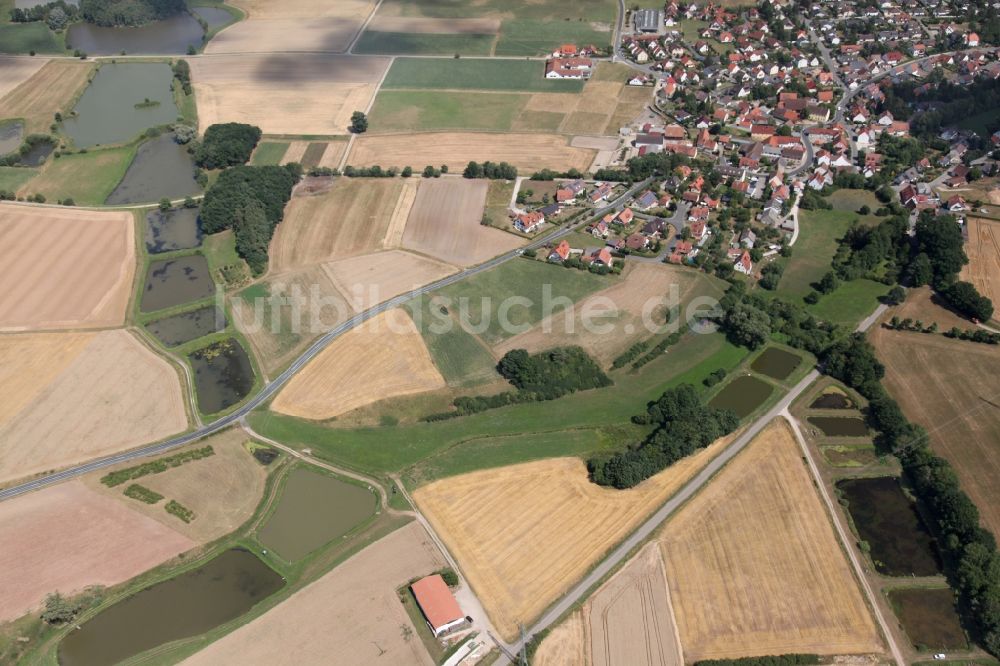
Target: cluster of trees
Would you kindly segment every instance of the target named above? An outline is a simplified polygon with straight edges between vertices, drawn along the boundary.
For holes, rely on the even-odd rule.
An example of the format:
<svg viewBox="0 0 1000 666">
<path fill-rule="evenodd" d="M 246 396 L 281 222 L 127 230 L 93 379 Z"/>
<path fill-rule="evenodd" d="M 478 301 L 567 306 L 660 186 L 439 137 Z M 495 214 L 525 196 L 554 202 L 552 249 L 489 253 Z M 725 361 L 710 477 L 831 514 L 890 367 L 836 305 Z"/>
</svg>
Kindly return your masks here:
<svg viewBox="0 0 1000 666">
<path fill-rule="evenodd" d="M 889 330 L 917 332 L 931 334 L 937 332 L 938 326 L 936 322 L 933 322 L 929 325 L 925 326 L 922 320 L 915 321 L 911 318 L 907 318 L 901 319 L 897 316 L 893 316 L 890 321 L 882 325 Z"/>
<path fill-rule="evenodd" d="M 695 662 L 695 666 L 806 666 L 820 664 L 821 660 L 818 655 L 808 654 L 787 654 L 785 655 L 773 655 L 732 659 L 700 660 Z"/>
<path fill-rule="evenodd" d="M 161 20 L 185 11 L 186 7 L 185 0 L 80 0 L 80 13 L 87 22 L 102 26 L 137 26 L 153 21 Z"/>
<path fill-rule="evenodd" d="M 870 400 L 866 419 L 877 433 L 876 444 L 881 450 L 895 455 L 901 463 L 903 471 L 921 505 L 942 550 L 950 582 L 960 596 L 959 610 L 983 647 L 995 655 L 1000 654 L 1000 558 L 993 535 L 979 525 L 979 512 L 973 501 L 960 489 L 958 478 L 948 461 L 933 454 L 929 447 L 927 432 L 920 426 L 909 422 L 898 405 L 881 386 L 885 368 L 878 360 L 871 345 L 859 334 L 833 344 L 822 358 L 826 373 L 844 382 Z"/>
<path fill-rule="evenodd" d="M 573 167 L 571 169 L 565 172 L 558 172 L 546 168 L 532 174 L 530 180 L 541 181 L 551 181 L 557 178 L 579 179 L 584 177 L 586 175 Z"/>
<path fill-rule="evenodd" d="M 934 140 L 945 126 L 954 123 L 955 119 L 973 116 L 1000 106 L 1000 80 L 978 79 L 970 85 L 954 84 L 939 78 L 931 89 L 923 89 L 918 96 L 915 85 L 911 83 L 894 85 L 887 90 L 887 97 L 881 106 L 901 119 L 909 119 L 911 135 L 928 141 Z M 910 115 L 917 101 L 921 110 Z"/>
<path fill-rule="evenodd" d="M 232 123 L 215 124 L 208 127 L 201 142 L 194 151 L 194 161 L 200 167 L 208 169 L 216 169 L 245 164 L 250 158 L 262 135 L 260 128 L 247 124 L 231 122 Z"/>
<path fill-rule="evenodd" d="M 865 226 L 855 221 L 842 238 L 832 262 L 833 270 L 838 277 L 846 281 L 862 278 L 882 279 L 888 277 L 891 281 L 898 277 L 900 268 L 909 262 L 908 216 L 904 213 L 892 216 L 875 226 Z"/>
<path fill-rule="evenodd" d="M 723 332 L 732 343 L 754 349 L 764 345 L 774 333 L 780 333 L 789 345 L 818 354 L 830 344 L 837 332 L 836 326 L 821 322 L 805 310 L 803 306 L 787 302 L 777 298 L 768 299 L 758 294 L 747 294 L 744 282 L 734 282 L 719 303 L 719 309 L 713 315 Z"/>
<path fill-rule="evenodd" d="M 740 424 L 735 412 L 710 407 L 702 403 L 696 390 L 690 385 L 684 384 L 663 393 L 659 399 L 649 404 L 645 413 L 632 418 L 636 424 L 656 426 L 652 433 L 641 443 L 614 454 L 597 456 L 588 461 L 590 476 L 595 483 L 620 489 L 632 487 L 732 431 Z"/>
<path fill-rule="evenodd" d="M 470 161 L 464 170 L 463 175 L 465 178 L 474 179 L 482 178 L 512 180 L 516 179 L 518 174 L 515 167 L 506 162 L 496 163 L 489 161 L 480 164 L 474 161 Z"/>
<path fill-rule="evenodd" d="M 944 289 L 941 293 L 956 310 L 970 318 L 981 321 L 987 321 L 992 317 L 994 309 L 991 299 L 980 294 L 973 284 L 963 281 L 957 281 Z"/>
<path fill-rule="evenodd" d="M 190 68 L 188 62 L 182 59 L 172 63 L 172 71 L 174 78 L 178 80 L 185 95 L 192 95 L 192 89 L 190 75 Z"/>
<path fill-rule="evenodd" d="M 772 291 L 776 289 L 784 271 L 784 265 L 776 262 L 771 262 L 764 267 L 761 271 L 761 276 L 758 283 L 762 288 Z"/>
<path fill-rule="evenodd" d="M 285 205 L 290 198 L 292 189 L 301 176 L 301 166 L 294 164 L 282 166 L 237 166 L 224 170 L 205 196 L 200 214 L 204 233 L 211 234 L 227 229 L 234 229 L 237 251 L 255 274 L 260 274 L 266 269 L 268 258 L 268 245 L 276 227 L 283 217 Z"/>
<path fill-rule="evenodd" d="M 79 8 L 74 5 L 68 4 L 63 0 L 54 0 L 56 1 L 25 8 L 13 8 L 10 12 L 10 18 L 12 22 L 21 23 L 44 21 L 51 30 L 62 30 L 69 23 L 77 19 L 79 15 Z"/>
</svg>

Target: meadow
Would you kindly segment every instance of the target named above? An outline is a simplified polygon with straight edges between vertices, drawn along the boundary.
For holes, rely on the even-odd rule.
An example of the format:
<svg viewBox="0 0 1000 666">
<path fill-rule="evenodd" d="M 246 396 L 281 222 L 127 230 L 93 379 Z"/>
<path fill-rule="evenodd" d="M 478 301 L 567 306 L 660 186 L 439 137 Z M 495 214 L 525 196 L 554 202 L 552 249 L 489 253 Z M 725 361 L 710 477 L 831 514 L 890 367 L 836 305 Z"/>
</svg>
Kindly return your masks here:
<svg viewBox="0 0 1000 666">
<path fill-rule="evenodd" d="M 580 92 L 583 88 L 583 81 L 548 80 L 544 78 L 544 63 L 540 61 L 522 61 L 483 59 L 445 59 L 429 61 L 424 59 L 396 58 L 391 66 L 382 86 L 381 90 L 409 89 L 474 90 L 565 92 Z"/>
</svg>

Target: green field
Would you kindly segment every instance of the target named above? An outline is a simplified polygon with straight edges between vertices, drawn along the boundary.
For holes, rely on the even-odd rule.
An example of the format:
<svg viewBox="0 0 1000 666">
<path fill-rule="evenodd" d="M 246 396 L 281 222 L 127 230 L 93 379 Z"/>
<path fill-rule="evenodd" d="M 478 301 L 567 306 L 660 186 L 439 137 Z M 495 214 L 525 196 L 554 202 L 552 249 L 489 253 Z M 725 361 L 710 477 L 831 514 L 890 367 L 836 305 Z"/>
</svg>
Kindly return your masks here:
<svg viewBox="0 0 1000 666">
<path fill-rule="evenodd" d="M 254 152 L 250 164 L 259 166 L 264 165 L 278 165 L 285 154 L 289 146 L 289 142 L 269 142 L 265 141 L 260 143 Z"/>
<path fill-rule="evenodd" d="M 429 298 L 421 298 L 410 302 L 404 306 L 410 311 L 437 367 L 447 382 L 454 386 L 467 386 L 498 378 L 495 368 L 496 362 L 491 354 L 475 337 L 464 330 L 453 319 L 447 317 L 454 325 L 440 333 L 442 316 L 447 316 L 439 310 L 436 314 L 432 313 L 433 306 Z"/>
<path fill-rule="evenodd" d="M 0 167 L 0 191 L 15 192 L 23 185 L 38 174 L 38 170 L 33 168 L 13 167 Z"/>
<path fill-rule="evenodd" d="M 833 210 L 854 213 L 850 220 L 857 219 L 862 223 L 868 225 L 878 224 L 883 219 L 874 215 L 875 211 L 884 205 L 878 200 L 874 193 L 868 190 L 861 190 L 844 188 L 834 192 L 828 197 L 828 201 L 833 205 Z M 856 212 L 865 204 L 871 209 L 871 215 L 861 215 Z"/>
<path fill-rule="evenodd" d="M 89 151 L 85 153 L 78 153 L 52 158 L 37 177 L 31 181 L 28 193 L 33 194 L 42 193 L 50 203 L 59 199 L 72 198 L 77 205 L 101 205 L 122 179 L 136 152 L 136 144 L 115 148 Z"/>
<path fill-rule="evenodd" d="M 439 0 L 386 0 L 383 4 L 387 15 L 420 16 L 435 18 L 495 18 L 512 17 L 542 21 L 592 21 L 610 24 L 614 22 L 618 5 L 611 0 L 581 0 L 571 3 L 547 3 L 534 0 L 495 0 L 455 1 L 443 2 Z"/>
<path fill-rule="evenodd" d="M 387 32 L 366 30 L 356 45 L 354 52 L 364 54 L 411 55 L 443 55 L 460 54 L 464 56 L 491 56 L 495 34 L 435 34 Z"/>
<path fill-rule="evenodd" d="M 369 119 L 371 132 L 422 130 L 459 130 L 466 129 L 506 131 L 511 129 L 514 121 L 528 102 L 529 95 L 478 92 L 470 93 L 417 90 L 398 91 L 381 91 L 376 98 Z"/>
<path fill-rule="evenodd" d="M 821 297 L 818 303 L 805 307 L 809 312 L 821 320 L 843 325 L 853 328 L 863 319 L 872 313 L 879 304 L 878 299 L 886 293 L 890 287 L 881 283 L 866 279 L 858 279 L 843 283 L 834 291 Z"/>
<path fill-rule="evenodd" d="M 583 87 L 583 81 L 570 81 L 548 80 L 544 78 L 544 63 L 540 61 L 520 61 L 489 59 L 433 59 L 397 58 L 393 63 L 386 77 L 381 89 L 428 89 L 569 92 L 580 92 Z"/>
<path fill-rule="evenodd" d="M 800 232 L 776 293 L 780 296 L 792 298 L 802 298 L 813 290 L 812 283 L 821 279 L 825 273 L 831 270 L 831 262 L 838 246 L 838 241 L 843 235 L 856 215 L 844 211 L 828 210 L 801 210 L 799 214 Z"/>
<path fill-rule="evenodd" d="M 534 56 L 549 54 L 562 43 L 574 43 L 581 46 L 592 45 L 602 48 L 609 45 L 612 34 L 609 30 L 595 30 L 588 21 L 540 21 L 532 19 L 503 20 L 495 54 L 509 56 Z"/>
<path fill-rule="evenodd" d="M 33 50 L 37 53 L 54 53 L 59 54 L 65 51 L 64 46 L 55 34 L 51 32 L 43 22 L 19 23 L 0 23 L 0 53 L 29 53 Z M 4 16 L 5 21 L 8 16 Z"/>
</svg>

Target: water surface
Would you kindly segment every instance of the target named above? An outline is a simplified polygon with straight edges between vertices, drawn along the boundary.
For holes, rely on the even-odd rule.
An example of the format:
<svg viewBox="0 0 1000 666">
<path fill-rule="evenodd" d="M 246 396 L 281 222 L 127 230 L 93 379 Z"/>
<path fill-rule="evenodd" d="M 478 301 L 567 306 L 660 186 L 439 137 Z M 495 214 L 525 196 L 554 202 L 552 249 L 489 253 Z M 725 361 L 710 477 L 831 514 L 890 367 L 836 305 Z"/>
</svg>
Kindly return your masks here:
<svg viewBox="0 0 1000 666">
<path fill-rule="evenodd" d="M 759 378 L 748 375 L 744 375 L 733 380 L 711 399 L 709 405 L 714 408 L 729 409 L 735 412 L 740 419 L 745 418 L 766 401 L 774 390 L 772 386 Z"/>
<path fill-rule="evenodd" d="M 0 124 L 0 156 L 6 155 L 18 150 L 23 140 L 23 123 L 18 121 Z"/>
<path fill-rule="evenodd" d="M 186 54 L 190 45 L 198 49 L 202 43 L 204 32 L 198 21 L 187 12 L 166 19 L 133 27 L 105 27 L 83 22 L 77 23 L 68 28 L 66 41 L 70 49 L 83 51 L 89 55 L 116 55 L 124 52 L 128 55 L 167 55 Z"/>
<path fill-rule="evenodd" d="M 778 380 L 786 380 L 802 362 L 802 357 L 798 355 L 776 347 L 770 347 L 760 354 L 751 365 L 751 370 Z"/>
<path fill-rule="evenodd" d="M 168 132 L 142 143 L 122 180 L 108 197 L 105 203 L 109 205 L 156 202 L 163 198 L 174 200 L 201 193 L 201 189 L 194 177 L 195 167 L 192 156 L 187 152 L 187 147 L 177 144 L 172 133 Z"/>
<path fill-rule="evenodd" d="M 248 395 L 254 384 L 254 374 L 251 362 L 244 348 L 234 338 L 230 338 L 189 354 L 189 360 L 194 371 L 194 382 L 196 389 L 199 409 L 206 414 L 215 413 L 226 409 L 238 403 Z"/>
<path fill-rule="evenodd" d="M 215 288 L 205 256 L 196 254 L 175 259 L 156 261 L 149 266 L 141 304 L 141 312 L 152 312 L 194 301 L 211 296 Z"/>
<path fill-rule="evenodd" d="M 808 421 L 820 429 L 827 437 L 865 437 L 869 435 L 869 431 L 864 420 L 858 417 L 833 417 L 811 416 Z"/>
<path fill-rule="evenodd" d="M 225 313 L 213 305 L 150 322 L 146 327 L 156 338 L 169 347 L 176 346 L 225 329 L 226 325 Z"/>
<path fill-rule="evenodd" d="M 190 249 L 200 246 L 202 237 L 199 221 L 199 208 L 189 208 L 183 207 L 169 210 L 165 212 L 158 209 L 148 212 L 146 216 L 146 243 L 147 251 L 151 253 L 159 253 L 184 249 Z"/>
</svg>

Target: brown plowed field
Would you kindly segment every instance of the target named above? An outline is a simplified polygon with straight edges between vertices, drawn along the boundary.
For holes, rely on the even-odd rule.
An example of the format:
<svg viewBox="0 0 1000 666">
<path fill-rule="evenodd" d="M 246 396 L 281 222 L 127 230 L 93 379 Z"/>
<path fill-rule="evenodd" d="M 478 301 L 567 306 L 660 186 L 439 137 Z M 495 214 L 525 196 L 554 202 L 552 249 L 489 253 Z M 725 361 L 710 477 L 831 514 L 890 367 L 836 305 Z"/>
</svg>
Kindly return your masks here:
<svg viewBox="0 0 1000 666">
<path fill-rule="evenodd" d="M 300 268 L 323 262 L 361 254 L 382 248 L 388 227 L 403 188 L 402 179 L 361 179 L 337 178 L 330 189 L 319 194 L 296 195 L 289 203 L 284 219 L 278 226 L 271 244 L 270 254 L 271 270 L 277 273 Z"/>
<path fill-rule="evenodd" d="M 39 57 L 18 57 L 0 56 L 0 101 L 6 95 L 30 78 L 50 60 Z"/>
<path fill-rule="evenodd" d="M 56 591 L 66 594 L 77 592 L 90 585 L 113 585 L 129 579 L 193 547 L 195 543 L 178 532 L 133 511 L 123 503 L 90 490 L 81 480 L 74 480 L 0 503 L 0 532 L 3 536 L 3 546 L 0 550 L 0 622 L 11 620 L 39 607 L 47 594 Z"/>
<path fill-rule="evenodd" d="M 942 336 L 890 331 L 881 328 L 870 333 L 870 340 L 876 346 L 879 358 L 886 367 L 886 388 L 899 403 L 907 417 L 928 429 L 932 449 L 950 462 L 957 472 L 963 488 L 979 509 L 982 521 L 994 534 L 1000 534 L 1000 436 L 1000 383 L 1000 349 L 994 346 L 946 338 Z"/>
<path fill-rule="evenodd" d="M 184 662 L 185 666 L 215 666 L 219 664 L 329 664 L 335 655 L 351 663 L 433 666 L 395 590 L 413 579 L 428 574 L 445 566 L 445 560 L 418 522 L 412 522 L 362 550 L 348 560 L 264 614 L 217 641 Z M 261 640 L 266 636 L 281 640 Z"/>
<path fill-rule="evenodd" d="M 463 179 L 440 179 L 421 183 L 402 238 L 403 248 L 426 254 L 451 264 L 462 266 L 471 266 L 520 246 L 524 241 L 519 237 L 481 224 L 488 186 L 487 181 L 471 181 Z"/>
<path fill-rule="evenodd" d="M 380 11 L 367 26 L 365 30 L 402 33 L 433 34 L 496 34 L 500 28 L 500 20 L 496 18 L 433 18 L 390 16 L 383 15 Z"/>
<path fill-rule="evenodd" d="M 317 52 L 344 52 L 375 6 L 374 0 L 340 0 L 333 2 L 318 0 L 284 0 L 277 2 L 262 0 L 234 0 L 232 4 L 249 14 L 246 20 L 228 27 L 214 37 L 206 47 L 206 53 Z"/>
<path fill-rule="evenodd" d="M 767 427 L 753 442 L 667 524 L 659 536 L 674 610 L 687 662 L 768 654 L 809 653 L 828 655 L 882 652 L 881 639 L 812 481 L 787 422 L 780 418 Z"/>
<path fill-rule="evenodd" d="M 24 402 L 23 406 L 0 423 L 0 483 L 82 462 L 176 434 L 187 428 L 187 418 L 178 375 L 174 368 L 143 345 L 127 330 L 110 330 L 93 335 L 83 342 L 77 334 L 24 334 L 0 336 L 0 366 L 5 382 L 0 385 L 0 402 Z M 25 386 L 34 397 L 28 402 L 21 393 Z M 77 336 L 64 341 L 63 335 Z M 9 365 L 16 369 L 8 374 Z"/>
<path fill-rule="evenodd" d="M 1000 303 L 1000 222 L 971 217 L 968 222 L 969 240 L 965 248 L 970 261 L 962 270 L 961 279 L 972 282 L 981 293 L 989 298 L 995 303 Z"/>
<path fill-rule="evenodd" d="M 455 267 L 424 257 L 400 250 L 390 250 L 327 263 L 323 267 L 335 285 L 358 312 L 394 297 L 433 282 L 458 271 Z"/>
<path fill-rule="evenodd" d="M 90 74 L 94 69 L 94 63 L 68 59 L 61 59 L 48 62 L 29 79 L 13 90 L 7 92 L 0 100 L 0 118 L 25 118 L 27 122 L 26 133 L 47 132 L 55 113 L 70 110 L 65 107 L 86 84 Z M 0 71 L 4 70 L 1 63 Z"/>
<path fill-rule="evenodd" d="M 508 162 L 522 171 L 531 172 L 544 168 L 563 171 L 573 168 L 585 170 L 589 167 L 595 154 L 593 150 L 569 147 L 566 136 L 539 134 L 503 134 L 451 132 L 360 136 L 356 139 L 347 161 L 351 165 L 359 167 L 377 165 L 385 167 L 410 165 L 447 164 L 452 172 L 461 172 L 472 157 L 477 161 Z"/>
<path fill-rule="evenodd" d="M 494 625 L 506 639 L 514 639 L 520 623 L 529 624 L 583 575 L 604 555 L 724 448 L 728 440 L 722 440 L 687 458 L 632 489 L 621 492 L 590 483 L 584 462 L 576 458 L 558 458 L 474 472 L 438 480 L 415 490 L 414 499 L 454 555 L 489 614 Z"/>
<path fill-rule="evenodd" d="M 388 58 L 307 54 L 303 55 L 237 55 L 191 58 L 192 79 L 198 100 L 199 126 L 202 132 L 211 124 L 226 122 L 243 122 L 258 126 L 267 134 L 301 135 L 308 134 L 330 135 L 347 134 L 351 115 L 354 111 L 367 109 L 384 72 L 390 62 Z"/>
<path fill-rule="evenodd" d="M 552 629 L 539 646 L 531 663 L 535 666 L 582 666 L 590 663 L 585 653 L 586 638 L 582 613 L 578 611 L 574 613 L 561 623 Z"/>
<path fill-rule="evenodd" d="M 325 420 L 386 398 L 412 394 L 444 387 L 445 383 L 433 362 L 420 334 L 405 310 L 394 309 L 371 319 L 340 337 L 325 349 L 284 387 L 272 403 L 272 409 L 278 412 L 309 419 Z"/>
<path fill-rule="evenodd" d="M 115 326 L 123 323 L 132 288 L 135 265 L 134 219 L 129 212 L 98 212 L 59 208 L 40 208 L 0 204 L 0 331 Z"/>
</svg>

